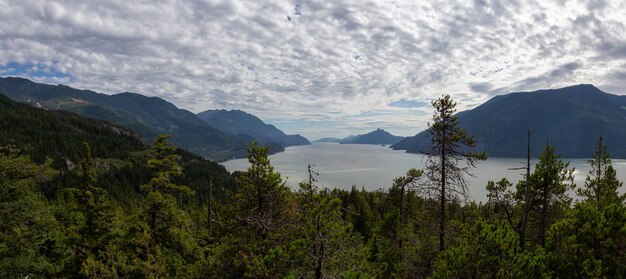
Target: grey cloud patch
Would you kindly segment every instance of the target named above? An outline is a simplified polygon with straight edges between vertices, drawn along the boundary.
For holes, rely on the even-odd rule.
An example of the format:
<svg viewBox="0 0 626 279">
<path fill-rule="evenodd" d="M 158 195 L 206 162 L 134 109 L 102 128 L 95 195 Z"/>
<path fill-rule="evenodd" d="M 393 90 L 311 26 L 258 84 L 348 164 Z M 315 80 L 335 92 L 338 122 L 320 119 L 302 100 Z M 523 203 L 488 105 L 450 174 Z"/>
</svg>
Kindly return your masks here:
<svg viewBox="0 0 626 279">
<path fill-rule="evenodd" d="M 515 83 L 512 89 L 514 91 L 521 91 L 538 89 L 545 88 L 549 88 L 549 84 L 557 82 L 562 82 L 565 80 L 570 78 L 576 70 L 577 70 L 584 66 L 578 62 L 572 62 L 561 65 L 557 68 L 550 71 L 541 75 L 531 77 L 523 79 Z"/>
<path fill-rule="evenodd" d="M 513 91 L 562 86 L 572 82 L 592 82 L 616 87 L 624 85 L 618 76 L 610 75 L 621 70 L 626 55 L 624 1 L 570 1 L 567 6 L 549 2 L 519 1 L 462 1 L 310 0 L 302 1 L 301 15 L 294 15 L 294 1 L 275 0 L 259 1 L 222 0 L 160 1 L 148 2 L 117 0 L 88 1 L 66 0 L 20 0 L 0 8 L 0 65 L 57 63 L 72 78 L 67 85 L 110 93 L 128 91 L 163 97 L 186 109 L 197 112 L 210 108 L 237 108 L 275 119 L 325 118 L 337 121 L 371 123 L 377 116 L 360 116 L 362 112 L 388 110 L 385 121 L 389 124 L 394 122 L 415 132 L 422 129 L 427 120 L 415 113 L 417 104 L 395 102 L 429 100 L 445 92 L 468 98 L 458 105 L 481 103 L 492 95 Z"/>
<path fill-rule="evenodd" d="M 472 91 L 479 93 L 485 93 L 490 91 L 493 87 L 493 86 L 491 83 L 487 82 L 479 82 L 477 83 L 470 83 L 469 86 Z"/>
</svg>

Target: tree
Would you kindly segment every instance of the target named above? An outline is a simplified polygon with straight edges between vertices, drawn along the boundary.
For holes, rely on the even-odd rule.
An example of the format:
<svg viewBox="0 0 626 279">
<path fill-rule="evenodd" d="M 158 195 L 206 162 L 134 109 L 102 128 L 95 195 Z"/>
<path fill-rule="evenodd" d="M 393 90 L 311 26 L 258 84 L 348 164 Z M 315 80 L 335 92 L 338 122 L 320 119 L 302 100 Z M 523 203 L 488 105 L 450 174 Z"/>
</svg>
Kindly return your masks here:
<svg viewBox="0 0 626 279">
<path fill-rule="evenodd" d="M 166 200 L 171 198 L 171 193 L 183 193 L 189 195 L 194 194 L 187 186 L 179 185 L 172 182 L 173 177 L 182 175 L 182 169 L 178 162 L 178 156 L 176 153 L 176 147 L 168 143 L 169 135 L 159 135 L 154 141 L 151 150 L 151 157 L 148 161 L 148 167 L 152 170 L 153 175 L 149 182 L 141 186 L 143 190 L 147 193 L 148 201 L 150 205 L 149 213 L 150 219 L 150 229 L 155 236 L 159 234 L 158 223 L 161 218 L 162 209 L 165 207 Z"/>
<path fill-rule="evenodd" d="M 398 203 L 399 217 L 400 221 L 404 220 L 405 196 L 405 192 L 411 188 L 416 188 L 419 181 L 423 174 L 423 170 L 410 169 L 405 176 L 398 177 L 394 179 L 394 183 L 391 190 L 390 188 L 390 193 L 395 190 L 399 191 L 399 199 Z"/>
<path fill-rule="evenodd" d="M 479 221 L 467 232 L 460 243 L 439 254 L 437 259 L 434 264 L 434 271 L 430 278 L 524 278 L 523 273 L 516 270 L 515 262 L 519 249 L 515 235 L 508 227 L 500 227 L 487 223 L 484 221 Z"/>
<path fill-rule="evenodd" d="M 588 162 L 591 167 L 586 179 L 584 187 L 578 188 L 577 194 L 595 202 L 600 206 L 611 204 L 619 201 L 623 201 L 625 197 L 620 197 L 617 191 L 618 188 L 622 186 L 621 182 L 617 180 L 616 172 L 611 163 L 610 155 L 607 150 L 607 146 L 603 143 L 603 138 L 599 136 L 595 151 L 592 158 Z"/>
<path fill-rule="evenodd" d="M 234 224 L 243 228 L 236 233 L 243 239 L 247 240 L 243 243 L 237 243 L 241 250 L 240 255 L 245 255 L 242 260 L 243 268 L 247 269 L 251 276 L 265 276 L 270 272 L 268 267 L 263 260 L 275 248 L 285 241 L 284 237 L 281 232 L 285 230 L 291 220 L 292 213 L 288 206 L 290 191 L 282 180 L 280 174 L 275 171 L 268 158 L 269 146 L 263 147 L 257 146 L 255 141 L 246 147 L 248 151 L 247 158 L 250 163 L 250 167 L 236 178 L 237 188 L 233 202 L 236 206 L 234 219 L 238 222 Z"/>
<path fill-rule="evenodd" d="M 345 277 L 348 270 L 359 271 L 364 271 L 366 266 L 367 254 L 361 239 L 353 230 L 351 225 L 342 218 L 342 202 L 340 198 L 334 196 L 326 189 L 320 191 L 315 183 L 318 174 L 309 164 L 308 169 L 308 180 L 299 184 L 300 188 L 297 197 L 299 204 L 297 219 L 296 239 L 292 243 L 296 246 L 304 246 L 305 252 L 302 256 L 302 264 L 298 264 L 291 273 L 297 278 L 312 278 Z"/>
<path fill-rule="evenodd" d="M 566 191 L 574 188 L 573 177 L 574 168 L 568 170 L 569 162 L 564 162 L 560 159 L 560 155 L 555 154 L 555 148 L 548 144 L 540 156 L 531 179 L 536 183 L 533 183 L 535 193 L 537 200 L 536 206 L 539 212 L 539 244 L 545 247 L 545 237 L 548 226 L 548 214 L 556 205 L 569 205 L 572 199 L 567 196 Z"/>
<path fill-rule="evenodd" d="M 563 278 L 626 278 L 626 225 L 626 206 L 621 202 L 614 202 L 610 204 L 601 206 L 592 199 L 577 203 L 568 213 L 565 218 L 552 225 L 549 231 L 546 244 L 547 264 L 550 277 Z"/>
<path fill-rule="evenodd" d="M 75 252 L 75 265 L 69 268 L 80 268 L 88 259 L 96 264 L 100 264 L 98 255 L 106 249 L 107 244 L 112 236 L 113 212 L 113 208 L 105 190 L 96 186 L 97 178 L 97 171 L 95 162 L 92 156 L 91 147 L 87 142 L 83 142 L 83 147 L 84 153 L 83 158 L 79 164 L 79 183 L 74 187 L 65 188 L 57 198 L 57 202 L 60 204 L 57 215 L 60 215 L 59 219 L 65 221 L 64 226 L 68 232 L 76 231 L 76 238 L 69 238 L 68 244 L 70 244 Z M 90 273 L 85 268 L 80 273 Z M 79 218 L 67 218 L 67 216 L 76 216 Z M 75 271 L 67 271 L 72 274 Z M 71 232 L 67 235 L 73 235 Z"/>
<path fill-rule="evenodd" d="M 135 273 L 148 277 L 156 277 L 171 276 L 188 277 L 190 271 L 186 265 L 192 263 L 201 257 L 195 238 L 191 234 L 191 219 L 187 212 L 178 207 L 174 194 L 191 195 L 195 193 L 185 185 L 178 185 L 172 182 L 173 178 L 182 174 L 182 169 L 179 164 L 175 147 L 169 144 L 167 140 L 169 136 L 161 135 L 155 139 L 151 148 L 151 157 L 148 161 L 148 167 L 152 170 L 153 175 L 149 182 L 141 186 L 146 195 L 146 208 L 142 219 L 147 217 L 148 226 L 138 220 L 129 231 L 132 239 L 129 241 L 136 254 L 131 261 L 136 268 Z"/>
<path fill-rule="evenodd" d="M 486 160 L 487 156 L 484 152 L 474 152 L 470 150 L 475 147 L 475 142 L 472 136 L 459 126 L 458 118 L 454 115 L 456 104 L 449 95 L 443 95 L 442 97 L 432 102 L 435 112 L 433 116 L 433 123 L 429 125 L 428 131 L 432 137 L 431 147 L 427 154 L 426 171 L 429 178 L 433 183 L 433 187 L 428 190 L 432 193 L 437 193 L 440 201 L 439 240 L 439 248 L 442 252 L 445 248 L 445 228 L 446 218 L 445 213 L 446 199 L 455 197 L 459 195 L 467 196 L 467 185 L 464 175 L 471 175 L 470 170 L 475 167 L 476 163 L 482 160 Z M 463 160 L 466 162 L 466 166 L 459 166 L 459 162 Z"/>
<path fill-rule="evenodd" d="M 523 167 L 514 169 L 521 169 L 526 171 L 523 175 L 523 180 L 519 181 L 514 192 L 508 189 L 513 185 L 505 178 L 495 183 L 489 180 L 487 187 L 490 202 L 494 202 L 504 210 L 508 222 L 511 227 L 518 235 L 519 241 L 519 245 L 523 252 L 526 247 L 526 231 L 530 213 L 536 200 L 533 194 L 533 181 L 530 174 L 531 162 L 531 149 L 530 142 L 531 134 L 529 129 L 527 143 L 527 159 Z M 514 220 L 516 208 L 520 216 L 516 223 Z"/>
<path fill-rule="evenodd" d="M 51 278 L 56 277 L 63 268 L 71 251 L 64 245 L 65 239 L 61 230 L 61 226 L 55 218 L 45 198 L 35 187 L 35 183 L 51 178 L 55 173 L 50 167 L 52 161 L 48 161 L 42 166 L 37 165 L 30 160 L 29 156 L 20 154 L 18 150 L 11 146 L 0 148 L 0 278 L 23 278 L 32 277 Z"/>
</svg>

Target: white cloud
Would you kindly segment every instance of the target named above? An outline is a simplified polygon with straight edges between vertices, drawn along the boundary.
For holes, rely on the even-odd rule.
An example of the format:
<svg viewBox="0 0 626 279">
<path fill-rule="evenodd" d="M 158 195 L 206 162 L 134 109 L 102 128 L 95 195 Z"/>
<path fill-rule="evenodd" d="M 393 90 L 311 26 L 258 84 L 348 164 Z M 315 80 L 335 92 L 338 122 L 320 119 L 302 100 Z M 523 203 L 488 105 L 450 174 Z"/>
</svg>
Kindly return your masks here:
<svg viewBox="0 0 626 279">
<path fill-rule="evenodd" d="M 612 93 L 626 94 L 626 81 L 622 79 L 626 57 L 626 4 L 622 1 L 460 1 L 454 2 L 359 0 L 302 0 L 302 16 L 294 15 L 293 1 L 244 1 L 228 0 L 158 1 L 0 0 L 0 66 L 12 63 L 48 66 L 73 78 L 61 80 L 68 85 L 108 93 L 127 91 L 162 97 L 181 107 L 195 112 L 215 108 L 238 108 L 273 121 L 290 133 L 301 133 L 312 138 L 360 132 L 380 127 L 401 135 L 411 135 L 424 128 L 430 114 L 427 107 L 422 111 L 388 105 L 401 100 L 427 100 L 449 93 L 459 100 L 460 110 L 470 108 L 497 94 L 513 91 L 557 87 L 579 83 L 592 83 Z M 307 122 L 326 120 L 324 129 L 309 129 Z M 372 111 L 388 112 L 384 115 L 366 113 Z M 60 79 L 52 77 L 41 81 L 54 82 Z"/>
</svg>

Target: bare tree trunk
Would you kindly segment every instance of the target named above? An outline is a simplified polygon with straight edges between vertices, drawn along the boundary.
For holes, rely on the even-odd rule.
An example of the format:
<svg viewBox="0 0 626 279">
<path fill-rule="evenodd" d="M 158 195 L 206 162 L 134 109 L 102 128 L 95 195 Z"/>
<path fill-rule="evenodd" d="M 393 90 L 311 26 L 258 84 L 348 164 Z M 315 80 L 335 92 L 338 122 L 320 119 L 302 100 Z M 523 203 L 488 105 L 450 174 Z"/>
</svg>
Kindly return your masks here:
<svg viewBox="0 0 626 279">
<path fill-rule="evenodd" d="M 543 190 L 542 201 L 542 206 L 540 224 L 540 232 L 539 241 L 541 246 L 545 248 L 545 234 L 546 230 L 547 214 L 548 201 L 547 188 L 548 186 L 544 184 Z"/>
<path fill-rule="evenodd" d="M 446 183 L 446 150 L 445 144 L 442 144 L 441 149 L 441 195 L 440 202 L 441 200 L 440 209 L 440 226 L 439 231 L 440 251 L 445 251 L 445 239 L 444 241 L 445 235 L 445 209 L 446 197 L 445 193 Z M 445 131 L 443 137 L 445 140 Z"/>
<path fill-rule="evenodd" d="M 527 139 L 527 152 L 526 175 L 526 182 L 524 192 L 525 190 L 524 197 L 524 203 L 522 215 L 520 222 L 520 226 L 518 228 L 519 240 L 519 244 L 522 251 L 526 250 L 525 249 L 526 244 L 526 232 L 527 220 L 528 214 L 530 210 L 530 196 L 529 192 L 531 180 L 530 178 L 531 156 L 531 148 L 530 144 L 531 134 L 530 130 L 528 130 Z"/>
</svg>

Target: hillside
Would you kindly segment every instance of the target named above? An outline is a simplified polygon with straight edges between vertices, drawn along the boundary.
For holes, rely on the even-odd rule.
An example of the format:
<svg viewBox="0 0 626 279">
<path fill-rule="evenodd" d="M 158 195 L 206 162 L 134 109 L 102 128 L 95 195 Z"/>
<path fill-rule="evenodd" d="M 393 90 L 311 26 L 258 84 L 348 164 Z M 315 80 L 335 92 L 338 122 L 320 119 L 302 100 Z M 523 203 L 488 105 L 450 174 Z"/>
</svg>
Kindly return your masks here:
<svg viewBox="0 0 626 279">
<path fill-rule="evenodd" d="M 351 135 L 347 137 L 340 140 L 339 143 L 345 144 L 347 143 L 351 143 L 356 139 L 362 135 L 360 134 L 356 135 Z"/>
<path fill-rule="evenodd" d="M 208 110 L 197 114 L 198 117 L 212 127 L 217 129 L 223 132 L 238 135 L 248 135 L 263 144 L 267 144 L 274 143 L 285 147 L 297 145 L 307 145 L 311 143 L 308 140 L 300 135 L 288 135 L 271 124 L 267 124 L 257 117 L 253 115 L 240 110 Z"/>
<path fill-rule="evenodd" d="M 99 162 L 100 171 L 109 171 L 103 179 L 103 188 L 108 189 L 110 194 L 121 200 L 132 198 L 139 193 L 140 185 L 147 182 L 150 172 L 146 169 L 149 146 L 143 143 L 136 133 L 106 121 L 83 117 L 75 113 L 63 111 L 49 111 L 13 101 L 0 93 L 0 148 L 10 144 L 27 153 L 34 162 L 42 163 L 47 158 L 53 159 L 53 168 L 63 171 L 60 176 L 42 186 L 45 193 L 51 195 L 59 189 L 76 185 L 78 179 L 75 173 L 67 171 L 76 167 L 84 157 L 83 141 L 90 145 L 93 157 Z M 232 187 L 233 182 L 229 174 L 223 166 L 178 148 L 177 152 L 185 174 L 178 182 L 188 184 L 197 193 L 195 198 L 199 201 L 206 201 L 206 185 L 209 178 L 220 185 L 216 190 L 216 194 L 223 195 L 223 189 Z"/>
<path fill-rule="evenodd" d="M 87 90 L 80 90 L 62 85 L 51 85 L 36 83 L 25 79 L 8 77 L 10 78 L 0 78 L 0 92 L 16 101 L 51 110 L 65 110 L 89 117 L 106 120 L 134 131 L 139 134 L 145 142 L 151 142 L 154 137 L 159 134 L 171 134 L 171 143 L 195 153 L 216 160 L 223 160 L 235 157 L 243 157 L 245 152 L 245 142 L 236 136 L 222 132 L 209 126 L 189 111 L 181 109 L 162 99 L 155 97 L 148 97 L 133 93 L 124 93 L 113 95 L 102 94 Z"/>
<path fill-rule="evenodd" d="M 148 149 L 134 132 L 105 121 L 85 118 L 73 113 L 61 111 L 48 111 L 12 101 L 0 93 L 0 146 L 11 144 L 29 153 L 32 159 L 38 162 L 43 162 L 46 157 L 54 159 L 57 166 L 65 165 L 67 161 L 75 163 L 83 156 L 83 149 L 82 142 L 88 142 L 92 147 L 92 151 L 95 157 L 118 158 L 124 157 L 129 152 Z"/>
<path fill-rule="evenodd" d="M 341 143 L 364 144 L 394 144 L 405 138 L 399 136 L 395 136 L 386 131 L 382 129 L 378 129 L 366 134 L 360 135 L 348 142 L 343 142 Z"/>
<path fill-rule="evenodd" d="M 521 157 L 525 154 L 526 142 L 526 133 L 529 128 L 532 132 L 533 156 L 537 156 L 547 141 L 555 146 L 558 153 L 567 158 L 588 158 L 593 153 L 596 140 L 599 136 L 603 136 L 613 158 L 626 158 L 626 96 L 619 96 L 606 93 L 591 85 L 579 85 L 558 89 L 513 93 L 495 97 L 483 104 L 471 110 L 458 113 L 460 125 L 474 136 L 478 148 L 485 151 L 492 157 Z M 424 131 L 414 136 L 403 140 L 392 146 L 394 149 L 417 153 L 427 150 L 430 141 L 428 132 Z"/>
</svg>

